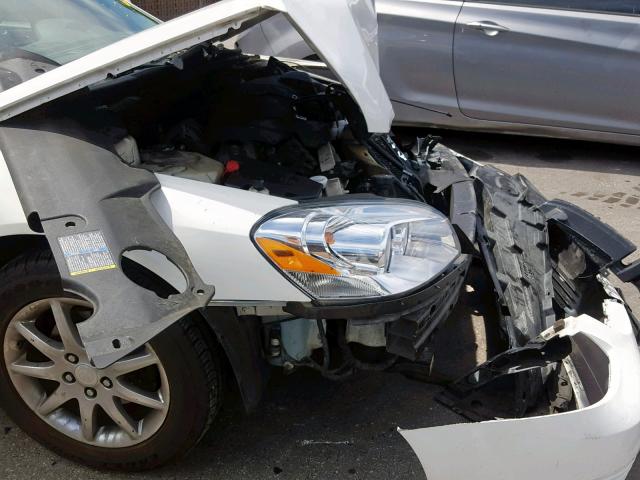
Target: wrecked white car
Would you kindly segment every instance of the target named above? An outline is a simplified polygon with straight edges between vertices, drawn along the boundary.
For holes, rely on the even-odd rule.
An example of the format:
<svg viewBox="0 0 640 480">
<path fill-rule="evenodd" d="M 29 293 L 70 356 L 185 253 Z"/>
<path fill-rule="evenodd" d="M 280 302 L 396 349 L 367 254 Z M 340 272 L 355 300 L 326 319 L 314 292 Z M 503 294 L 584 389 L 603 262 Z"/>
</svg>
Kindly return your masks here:
<svg viewBox="0 0 640 480">
<path fill-rule="evenodd" d="M 638 324 L 607 276 L 638 282 L 640 265 L 621 262 L 636 248 L 605 224 L 569 203 L 546 200 L 524 177 L 508 175 L 458 155 L 430 137 L 407 139 L 389 134 L 393 111 L 377 72 L 375 13 L 370 1 L 323 0 L 310 9 L 306 0 L 226 0 L 162 25 L 124 1 L 61 0 L 52 5 L 30 0 L 9 0 L 0 5 L 0 120 L 0 343 L 0 402 L 12 419 L 32 437 L 65 457 L 101 468 L 141 470 L 178 460 L 196 444 L 215 418 L 224 399 L 226 376 L 236 383 L 247 411 L 257 407 L 270 370 L 311 368 L 330 378 L 342 379 L 366 369 L 403 371 L 428 377 L 433 336 L 454 307 L 472 261 L 484 266 L 492 280 L 507 349 L 444 389 L 439 400 L 469 418 L 488 421 L 425 429 L 404 425 L 400 431 L 417 454 L 429 479 L 514 477 L 602 479 L 624 478 L 640 449 L 640 358 L 636 341 Z M 265 59 L 222 47 L 218 43 L 277 12 L 283 12 L 332 70 L 339 82 L 311 75 L 273 58 Z M 490 401 L 495 387 L 509 402 L 509 419 Z"/>
</svg>

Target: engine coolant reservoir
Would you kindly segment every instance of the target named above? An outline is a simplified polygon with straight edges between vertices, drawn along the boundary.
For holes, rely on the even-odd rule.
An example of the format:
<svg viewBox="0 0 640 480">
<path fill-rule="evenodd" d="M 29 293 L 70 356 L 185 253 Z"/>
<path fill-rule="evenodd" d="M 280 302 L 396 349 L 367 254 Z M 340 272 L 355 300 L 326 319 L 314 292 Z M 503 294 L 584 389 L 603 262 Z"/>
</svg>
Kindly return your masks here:
<svg viewBox="0 0 640 480">
<path fill-rule="evenodd" d="M 139 150 L 136 140 L 131 136 L 127 136 L 114 145 L 114 149 L 124 163 L 132 167 L 145 169 L 152 172 L 215 184 L 221 183 L 224 172 L 224 164 L 199 153 L 180 150 L 173 148 L 150 150 Z"/>
<path fill-rule="evenodd" d="M 141 163 L 140 167 L 148 170 L 157 173 L 210 183 L 219 184 L 224 173 L 224 165 L 220 162 L 199 153 L 177 150 L 170 150 L 166 151 L 143 151 L 141 154 Z"/>
</svg>

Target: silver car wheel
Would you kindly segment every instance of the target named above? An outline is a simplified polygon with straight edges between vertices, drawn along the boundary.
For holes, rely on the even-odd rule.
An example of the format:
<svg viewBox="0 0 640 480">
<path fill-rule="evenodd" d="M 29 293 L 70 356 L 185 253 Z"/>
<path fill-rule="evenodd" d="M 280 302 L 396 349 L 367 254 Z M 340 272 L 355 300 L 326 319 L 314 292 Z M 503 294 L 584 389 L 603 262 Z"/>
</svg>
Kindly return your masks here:
<svg viewBox="0 0 640 480">
<path fill-rule="evenodd" d="M 167 416 L 169 405 L 169 384 L 160 360 L 149 344 L 132 353 L 105 369 L 98 369 L 92 366 L 80 339 L 76 324 L 92 315 L 92 306 L 86 302 L 70 298 L 50 298 L 31 303 L 19 311 L 11 320 L 5 335 L 3 346 L 5 364 L 13 385 L 20 396 L 33 412 L 53 428 L 82 443 L 109 448 L 129 447 L 147 440 L 159 430 Z"/>
</svg>

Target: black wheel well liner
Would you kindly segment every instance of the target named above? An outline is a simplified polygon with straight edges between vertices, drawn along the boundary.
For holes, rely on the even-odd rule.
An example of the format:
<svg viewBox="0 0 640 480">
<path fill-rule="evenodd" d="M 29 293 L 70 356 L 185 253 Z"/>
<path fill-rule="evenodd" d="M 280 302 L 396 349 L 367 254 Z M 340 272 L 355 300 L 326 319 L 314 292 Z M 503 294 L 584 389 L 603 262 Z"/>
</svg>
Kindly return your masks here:
<svg viewBox="0 0 640 480">
<path fill-rule="evenodd" d="M 253 411 L 259 404 L 267 379 L 266 365 L 261 356 L 259 320 L 255 317 L 239 318 L 233 307 L 210 307 L 194 311 L 192 315 L 197 315 L 204 320 L 212 336 L 211 340 L 215 340 L 220 345 L 235 379 L 245 408 L 247 412 Z M 175 288 L 158 275 L 128 257 L 122 257 L 122 268 L 130 279 L 138 277 L 136 283 L 155 292 L 158 296 L 166 298 L 173 294 L 177 293 Z"/>
</svg>

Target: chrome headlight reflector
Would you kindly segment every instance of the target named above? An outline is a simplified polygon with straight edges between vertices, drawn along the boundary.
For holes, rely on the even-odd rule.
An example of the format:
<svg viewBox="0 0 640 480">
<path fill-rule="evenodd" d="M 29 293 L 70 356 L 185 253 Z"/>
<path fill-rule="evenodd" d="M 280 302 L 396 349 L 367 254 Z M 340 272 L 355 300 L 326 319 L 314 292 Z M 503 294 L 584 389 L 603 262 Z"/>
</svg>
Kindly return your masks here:
<svg viewBox="0 0 640 480">
<path fill-rule="evenodd" d="M 328 204 L 299 206 L 267 219 L 254 230 L 254 240 L 265 256 L 298 286 L 316 299 L 375 297 L 404 293 L 426 283 L 444 271 L 460 253 L 451 224 L 443 214 L 428 205 L 406 201 L 373 200 L 345 202 L 333 205 Z"/>
</svg>

